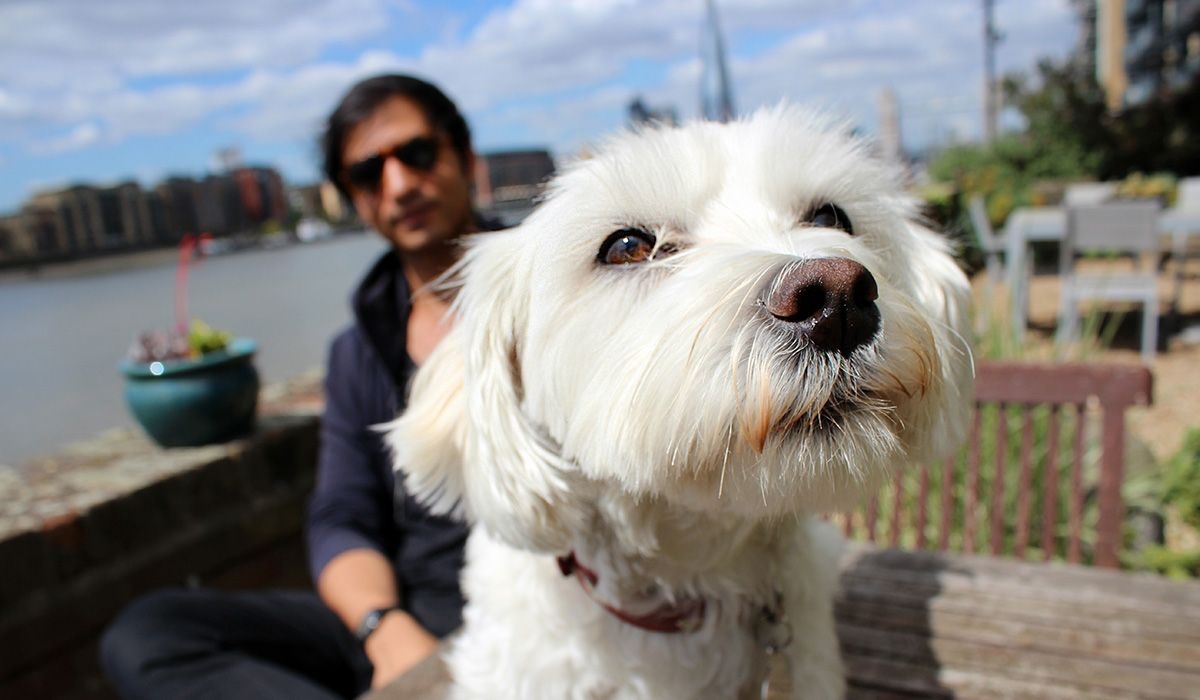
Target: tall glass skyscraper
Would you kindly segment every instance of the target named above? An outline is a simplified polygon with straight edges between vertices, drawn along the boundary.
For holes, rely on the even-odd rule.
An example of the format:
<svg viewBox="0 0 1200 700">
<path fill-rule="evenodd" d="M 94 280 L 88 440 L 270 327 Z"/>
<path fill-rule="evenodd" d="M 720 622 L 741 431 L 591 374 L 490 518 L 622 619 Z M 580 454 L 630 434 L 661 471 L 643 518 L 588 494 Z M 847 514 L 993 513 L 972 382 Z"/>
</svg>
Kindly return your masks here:
<svg viewBox="0 0 1200 700">
<path fill-rule="evenodd" d="M 701 83 L 701 109 L 703 117 L 709 120 L 724 122 L 731 120 L 735 115 L 723 40 L 714 3 L 714 0 L 706 0 L 706 18 L 701 47 L 702 68 Z"/>
</svg>

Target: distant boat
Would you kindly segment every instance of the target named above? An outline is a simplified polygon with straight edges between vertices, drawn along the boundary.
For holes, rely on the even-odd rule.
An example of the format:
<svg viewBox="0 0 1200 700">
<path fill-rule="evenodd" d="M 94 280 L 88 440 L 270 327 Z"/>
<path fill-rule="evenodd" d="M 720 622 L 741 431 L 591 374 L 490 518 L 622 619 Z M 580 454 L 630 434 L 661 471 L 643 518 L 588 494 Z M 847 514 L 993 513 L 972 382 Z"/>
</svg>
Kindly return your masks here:
<svg viewBox="0 0 1200 700">
<path fill-rule="evenodd" d="M 238 247 L 233 239 L 229 238 L 218 238 L 204 237 L 198 243 L 198 250 L 201 255 L 205 257 L 226 254 L 234 251 Z"/>
<path fill-rule="evenodd" d="M 333 230 L 329 223 L 322 219 L 314 218 L 303 218 L 297 223 L 296 230 L 296 235 L 299 241 L 304 242 L 310 242 L 332 237 Z"/>
</svg>

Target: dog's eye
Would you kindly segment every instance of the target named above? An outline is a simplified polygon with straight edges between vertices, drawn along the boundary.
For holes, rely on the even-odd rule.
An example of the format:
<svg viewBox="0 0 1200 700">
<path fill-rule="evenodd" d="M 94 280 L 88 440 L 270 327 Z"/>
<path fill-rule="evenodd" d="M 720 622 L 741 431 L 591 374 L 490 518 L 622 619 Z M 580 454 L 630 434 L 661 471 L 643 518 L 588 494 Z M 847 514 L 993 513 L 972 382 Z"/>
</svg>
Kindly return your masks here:
<svg viewBox="0 0 1200 700">
<path fill-rule="evenodd" d="M 813 209 L 805 218 L 807 224 L 814 227 L 839 229 L 849 234 L 854 234 L 852 223 L 844 210 L 832 203 L 825 203 Z"/>
<path fill-rule="evenodd" d="M 656 238 L 651 234 L 641 229 L 633 228 L 624 228 L 609 235 L 600 248 L 597 259 L 601 264 L 612 265 L 624 265 L 644 262 L 650 259 L 653 255 Z"/>
</svg>

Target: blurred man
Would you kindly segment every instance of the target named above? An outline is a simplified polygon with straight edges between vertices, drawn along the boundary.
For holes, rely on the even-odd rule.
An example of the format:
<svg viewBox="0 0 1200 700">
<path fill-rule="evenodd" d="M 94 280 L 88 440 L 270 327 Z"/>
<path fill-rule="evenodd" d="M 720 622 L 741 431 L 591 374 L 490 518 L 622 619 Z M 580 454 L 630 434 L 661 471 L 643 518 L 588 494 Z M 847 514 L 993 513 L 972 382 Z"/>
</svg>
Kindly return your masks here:
<svg viewBox="0 0 1200 700">
<path fill-rule="evenodd" d="M 333 340 L 328 360 L 317 483 L 309 508 L 306 532 L 311 573 L 318 592 L 223 592 L 203 590 L 172 590 L 153 593 L 132 603 L 107 630 L 101 643 L 101 663 L 124 698 L 348 698 L 387 683 L 433 652 L 441 638 L 459 626 L 463 601 L 457 582 L 467 530 L 462 524 L 431 516 L 395 482 L 391 462 L 373 425 L 393 419 L 404 406 L 407 381 L 444 335 L 449 300 L 424 288 L 457 260 L 459 237 L 480 227 L 469 200 L 474 160 L 468 127 L 455 105 L 435 86 L 412 77 L 386 74 L 354 84 L 330 115 L 322 141 L 325 174 L 354 205 L 360 217 L 392 244 L 366 275 L 354 295 L 355 322 Z"/>
</svg>

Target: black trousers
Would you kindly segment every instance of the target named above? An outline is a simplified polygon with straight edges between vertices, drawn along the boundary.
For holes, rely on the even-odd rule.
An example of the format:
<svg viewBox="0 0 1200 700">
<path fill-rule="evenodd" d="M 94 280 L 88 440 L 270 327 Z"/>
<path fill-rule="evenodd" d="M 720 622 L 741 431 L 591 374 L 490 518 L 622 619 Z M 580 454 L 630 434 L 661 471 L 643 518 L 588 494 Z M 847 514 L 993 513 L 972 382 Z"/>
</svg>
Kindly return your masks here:
<svg viewBox="0 0 1200 700">
<path fill-rule="evenodd" d="M 353 698 L 369 689 L 373 667 L 358 641 L 313 592 L 229 592 L 200 589 L 172 589 L 152 593 L 131 603 L 106 630 L 100 644 L 101 663 L 110 680 L 124 700 L 231 699 L 241 698 L 295 700 Z"/>
</svg>

